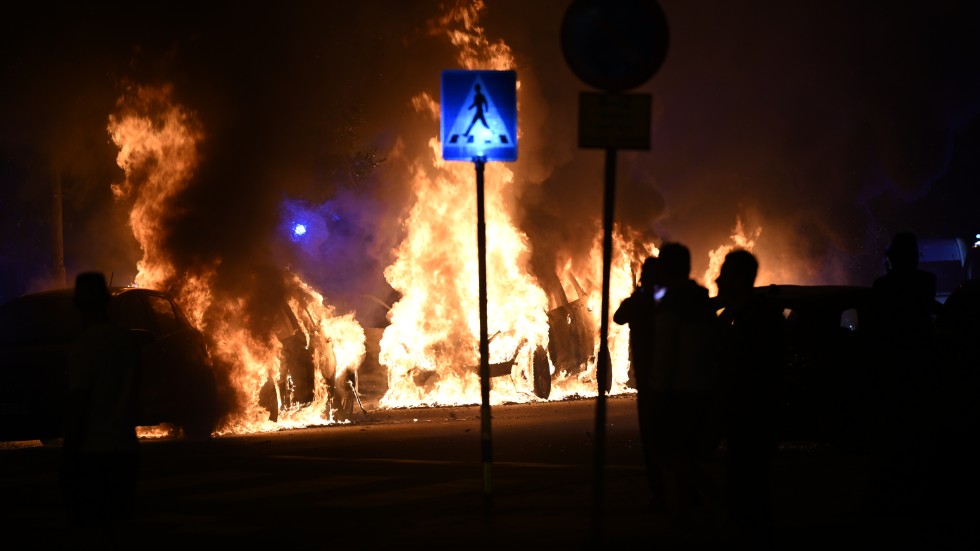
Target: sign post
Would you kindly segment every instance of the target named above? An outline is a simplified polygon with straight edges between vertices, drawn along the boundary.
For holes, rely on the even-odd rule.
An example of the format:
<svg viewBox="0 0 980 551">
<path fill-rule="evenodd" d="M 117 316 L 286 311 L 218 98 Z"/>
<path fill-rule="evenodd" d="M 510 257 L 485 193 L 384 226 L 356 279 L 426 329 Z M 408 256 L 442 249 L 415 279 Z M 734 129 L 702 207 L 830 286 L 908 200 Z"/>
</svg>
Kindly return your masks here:
<svg viewBox="0 0 980 551">
<path fill-rule="evenodd" d="M 625 90 L 639 86 L 651 78 L 660 67 L 666 55 L 669 37 L 666 17 L 656 0 L 573 0 L 563 18 L 561 32 L 561 47 L 566 61 L 573 73 L 586 84 L 602 90 L 606 94 L 584 93 L 580 94 L 579 147 L 605 149 L 602 293 L 600 319 L 600 345 L 596 371 L 598 392 L 596 404 L 594 484 L 593 501 L 593 536 L 597 545 L 602 543 L 603 508 L 602 495 L 604 486 L 606 398 L 611 372 L 608 344 L 609 289 L 615 193 L 616 149 L 649 149 L 650 96 L 646 94 L 621 94 Z"/>
<path fill-rule="evenodd" d="M 486 243 L 484 167 L 487 161 L 513 161 L 517 159 L 516 73 L 512 71 L 479 71 L 447 70 L 442 73 L 441 92 L 441 139 L 443 159 L 449 161 L 470 161 L 474 163 L 476 175 L 477 209 L 477 234 L 479 265 L 480 369 L 481 393 L 481 442 L 484 502 L 486 506 L 492 505 L 492 454 L 489 355 L 487 315 Z"/>
</svg>

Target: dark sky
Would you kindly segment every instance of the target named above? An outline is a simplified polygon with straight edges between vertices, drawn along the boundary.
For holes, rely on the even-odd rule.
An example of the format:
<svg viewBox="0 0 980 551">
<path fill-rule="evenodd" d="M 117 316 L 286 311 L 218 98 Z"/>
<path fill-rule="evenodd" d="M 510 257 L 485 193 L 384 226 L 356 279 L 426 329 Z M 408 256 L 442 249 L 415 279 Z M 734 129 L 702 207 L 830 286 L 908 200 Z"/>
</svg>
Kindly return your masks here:
<svg viewBox="0 0 980 551">
<path fill-rule="evenodd" d="M 105 128 L 126 85 L 173 84 L 174 98 L 197 116 L 205 130 L 201 170 L 183 197 L 167 242 L 179 267 L 220 256 L 233 274 L 262 271 L 268 264 L 292 263 L 341 304 L 360 309 L 362 295 L 387 296 L 382 273 L 400 236 L 397 221 L 411 203 L 407 166 L 438 133 L 438 123 L 413 110 L 410 100 L 423 91 L 438 99 L 440 71 L 460 67 L 446 34 L 429 32 L 451 2 L 365 0 L 357 2 L 56 3 L 32 4 L 0 24 L 0 300 L 43 286 L 50 268 L 51 188 L 60 176 L 64 191 L 65 261 L 69 277 L 86 268 L 132 276 L 140 252 L 125 227 L 126 205 L 113 203 L 108 185 L 122 178 Z M 661 1 L 670 26 L 670 48 L 660 72 L 634 92 L 654 95 L 652 150 L 618 154 L 617 220 L 655 240 L 681 240 L 693 250 L 695 276 L 704 273 L 708 251 L 727 241 L 738 218 L 762 230 L 756 249 L 762 265 L 795 283 L 868 283 L 879 271 L 882 251 L 890 235 L 905 228 L 926 236 L 971 236 L 980 229 L 977 213 L 980 137 L 980 7 L 969 1 L 910 2 L 802 1 L 691 2 Z M 520 158 L 512 166 L 519 184 L 520 223 L 531 239 L 537 266 L 550 266 L 556 254 L 586 250 L 595 237 L 601 214 L 602 152 L 576 148 L 577 93 L 588 89 L 570 73 L 560 50 L 561 20 L 569 1 L 487 0 L 478 20 L 492 44 L 502 40 L 513 52 L 520 82 Z M 285 211 L 318 217 L 332 236 L 311 252 L 284 237 Z M 385 160 L 374 169 L 354 175 L 356 156 Z"/>
</svg>

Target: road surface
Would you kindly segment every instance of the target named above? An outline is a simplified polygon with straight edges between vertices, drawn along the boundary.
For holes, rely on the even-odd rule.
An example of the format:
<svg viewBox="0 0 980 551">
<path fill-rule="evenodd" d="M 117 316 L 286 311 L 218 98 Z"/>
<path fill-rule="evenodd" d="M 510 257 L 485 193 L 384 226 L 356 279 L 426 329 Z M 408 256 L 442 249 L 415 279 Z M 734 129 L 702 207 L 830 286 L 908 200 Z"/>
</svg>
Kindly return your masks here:
<svg viewBox="0 0 980 551">
<path fill-rule="evenodd" d="M 644 542 L 655 548 L 715 548 L 728 544 L 731 533 L 720 510 L 684 530 L 671 524 L 663 514 L 648 509 L 633 395 L 609 397 L 601 499 L 596 501 L 595 399 L 495 406 L 492 410 L 493 458 L 488 492 L 481 457 L 479 406 L 369 411 L 351 424 L 225 437 L 197 444 L 175 440 L 144 440 L 134 546 L 171 548 L 186 541 L 188 545 L 228 544 L 284 548 L 305 544 L 321 548 L 339 545 L 368 550 L 378 545 L 472 549 L 586 548 L 601 539 L 602 548 Z M 883 518 L 871 515 L 868 508 L 869 455 L 838 450 L 813 442 L 784 442 L 773 479 L 777 547 L 788 549 L 847 548 L 857 544 L 878 546 L 885 541 L 949 541 L 951 548 L 976 542 L 976 524 L 963 519 Z M 56 477 L 61 450 L 56 446 L 8 445 L 0 448 L 0 489 L 5 500 L 4 533 L 23 541 L 46 546 L 68 542 Z M 720 483 L 722 450 L 717 460 L 707 466 Z"/>
</svg>

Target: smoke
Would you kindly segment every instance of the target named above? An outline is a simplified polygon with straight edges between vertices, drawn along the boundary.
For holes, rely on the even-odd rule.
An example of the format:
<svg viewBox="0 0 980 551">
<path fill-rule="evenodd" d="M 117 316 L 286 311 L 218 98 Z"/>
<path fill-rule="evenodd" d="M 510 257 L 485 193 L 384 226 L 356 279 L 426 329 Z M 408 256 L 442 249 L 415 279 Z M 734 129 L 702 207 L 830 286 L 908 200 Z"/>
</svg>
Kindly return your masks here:
<svg viewBox="0 0 980 551">
<path fill-rule="evenodd" d="M 980 110 L 980 77 L 972 60 L 980 49 L 978 8 L 963 1 L 920 6 L 825 2 L 810 6 L 765 1 L 697 3 L 663 1 L 672 40 L 662 69 L 636 93 L 650 93 L 655 101 L 650 152 L 618 152 L 616 220 L 658 240 L 678 240 L 692 247 L 694 276 L 705 273 L 709 251 L 728 241 L 739 219 L 749 231 L 763 228 L 755 250 L 770 282 L 867 284 L 878 272 L 882 249 L 894 231 L 911 228 L 923 235 L 970 236 L 977 219 L 956 198 L 974 205 L 978 194 L 949 169 L 955 151 L 970 159 L 976 150 L 977 115 Z M 524 8 L 522 17 L 550 23 L 538 26 L 509 24 L 505 7 L 494 2 L 488 8 L 487 27 L 496 30 L 528 62 L 543 101 L 531 103 L 526 92 L 522 112 L 527 141 L 540 142 L 531 162 L 552 167 L 539 186 L 528 193 L 526 225 L 536 249 L 585 251 L 601 211 L 602 151 L 575 150 L 576 95 L 588 87 L 571 79 L 557 46 L 563 7 Z"/>
<path fill-rule="evenodd" d="M 412 107 L 412 99 L 423 93 L 438 99 L 440 71 L 458 67 L 455 46 L 431 24 L 446 11 L 440 1 L 301 2 L 278 6 L 217 2 L 137 6 L 123 2 L 35 7 L 2 23 L 0 165 L 0 298 L 24 292 L 48 273 L 51 184 L 59 176 L 65 189 L 65 260 L 70 275 L 93 267 L 130 280 L 140 253 L 125 223 L 125 206 L 112 201 L 108 185 L 121 179 L 105 126 L 125 83 L 172 84 L 176 101 L 196 114 L 205 133 L 200 170 L 176 202 L 165 245 L 181 268 L 222 258 L 220 285 L 229 290 L 275 288 L 273 267 L 290 266 L 323 292 L 328 302 L 359 311 L 363 321 L 378 315 L 369 305 L 393 300 L 382 273 L 404 229 L 399 225 L 411 200 L 409 169 L 438 133 L 438 119 Z M 882 248 L 893 232 L 909 228 L 923 235 L 975 232 L 967 205 L 976 204 L 976 164 L 964 161 L 963 143 L 976 151 L 980 102 L 978 8 L 968 2 L 948 1 L 912 6 L 836 1 L 805 4 L 770 1 L 696 3 L 661 1 L 671 29 L 670 49 L 659 73 L 634 92 L 653 94 L 652 150 L 617 153 L 616 222 L 652 240 L 679 240 L 692 248 L 694 276 L 705 272 L 709 252 L 726 241 L 740 218 L 748 229 L 763 228 L 756 248 L 764 273 L 790 283 L 868 282 L 878 268 Z M 513 201 L 522 228 L 531 239 L 535 274 L 544 279 L 568 258 L 584 258 L 601 227 L 604 152 L 577 148 L 577 95 L 588 88 L 570 73 L 560 51 L 561 21 L 567 2 L 486 1 L 477 21 L 491 42 L 502 41 L 513 51 L 519 80 L 519 159 L 512 166 L 522 192 Z M 313 218 L 306 241 L 294 241 L 290 224 L 300 214 Z"/>
</svg>

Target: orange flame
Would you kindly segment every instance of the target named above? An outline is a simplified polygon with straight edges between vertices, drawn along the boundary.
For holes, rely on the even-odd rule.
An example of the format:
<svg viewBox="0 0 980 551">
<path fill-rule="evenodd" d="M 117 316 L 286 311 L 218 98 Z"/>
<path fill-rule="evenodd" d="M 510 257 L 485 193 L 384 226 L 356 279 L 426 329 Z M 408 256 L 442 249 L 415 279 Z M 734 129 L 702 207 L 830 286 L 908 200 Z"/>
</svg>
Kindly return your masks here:
<svg viewBox="0 0 980 551">
<path fill-rule="evenodd" d="M 426 157 L 412 161 L 411 175 L 416 200 L 404 223 L 406 237 L 395 251 L 396 261 L 384 271 L 389 284 L 403 296 L 390 310 L 390 324 L 381 338 L 379 363 L 388 368 L 389 389 L 379 402 L 383 407 L 473 403 L 480 402 L 478 294 L 475 171 L 469 164 L 442 162 L 438 139 L 432 138 Z M 549 298 L 529 271 L 530 246 L 527 236 L 516 228 L 510 209 L 517 193 L 514 173 L 505 165 L 490 162 L 485 169 L 485 203 L 487 239 L 488 333 L 491 337 L 489 361 L 511 375 L 491 379 L 491 403 L 534 400 L 531 366 L 533 349 L 549 345 Z M 506 70 L 514 67 L 514 58 L 506 43 L 489 41 L 478 21 L 485 4 L 479 1 L 455 6 L 429 29 L 434 34 L 445 34 L 458 49 L 458 63 L 466 69 Z M 602 239 L 597 236 L 588 259 L 570 259 L 556 271 L 568 301 L 583 301 L 595 329 L 599 327 L 601 287 L 593 282 L 601 282 Z M 657 252 L 653 245 L 638 246 L 617 231 L 614 238 L 616 252 L 611 269 L 610 310 L 633 291 L 635 269 L 644 257 Z M 553 358 L 548 358 L 553 377 L 549 399 L 596 394 L 595 363 L 599 347 L 597 338 L 585 364 L 566 371 L 557 369 Z M 628 391 L 628 328 L 611 324 L 608 342 L 613 369 L 613 393 Z M 417 111 L 436 119 L 440 106 L 427 94 L 420 94 L 411 101 Z"/>
<path fill-rule="evenodd" d="M 213 344 L 209 354 L 223 365 L 231 366 L 230 378 L 239 406 L 218 430 L 219 434 L 277 430 L 283 428 L 335 422 L 330 396 L 350 372 L 356 371 L 364 356 L 364 332 L 351 314 L 339 316 L 320 294 L 296 276 L 283 271 L 290 294 L 284 305 L 298 322 L 315 367 L 313 400 L 300 406 L 280 409 L 276 421 L 271 420 L 268 405 L 263 402 L 263 391 L 270 388 L 269 381 L 279 381 L 282 374 L 283 342 L 276 333 L 248 328 L 249 306 L 243 297 L 217 301 L 212 289 L 221 258 L 178 272 L 162 242 L 167 216 L 174 208 L 173 199 L 189 186 L 198 164 L 198 144 L 206 137 L 195 116 L 172 101 L 172 88 L 133 87 L 118 103 L 118 112 L 109 117 L 108 133 L 119 149 L 117 164 L 125 171 L 125 180 L 111 187 L 118 200 L 133 199 L 129 223 L 144 255 L 137 264 L 136 285 L 172 291 L 194 325 L 210 336 Z M 284 401 L 275 384 L 271 386 L 276 394 L 272 407 L 283 407 Z"/>
<path fill-rule="evenodd" d="M 762 232 L 762 228 L 758 227 L 750 234 L 746 234 L 741 218 L 737 217 L 730 244 L 723 244 L 714 249 L 709 252 L 709 266 L 704 275 L 704 284 L 708 289 L 711 296 L 717 296 L 717 285 L 715 281 L 720 273 L 721 267 L 728 252 L 737 249 L 744 249 L 751 252 L 755 246 L 758 239 Z"/>
</svg>

